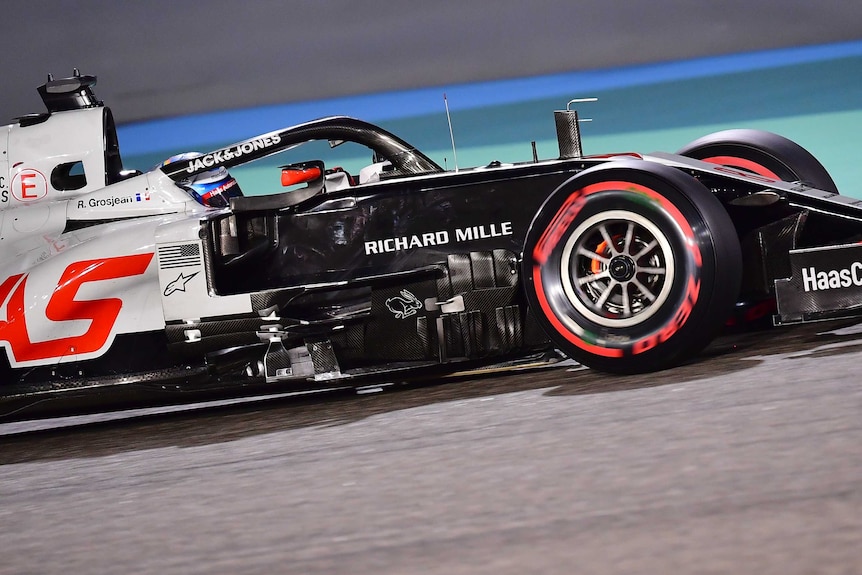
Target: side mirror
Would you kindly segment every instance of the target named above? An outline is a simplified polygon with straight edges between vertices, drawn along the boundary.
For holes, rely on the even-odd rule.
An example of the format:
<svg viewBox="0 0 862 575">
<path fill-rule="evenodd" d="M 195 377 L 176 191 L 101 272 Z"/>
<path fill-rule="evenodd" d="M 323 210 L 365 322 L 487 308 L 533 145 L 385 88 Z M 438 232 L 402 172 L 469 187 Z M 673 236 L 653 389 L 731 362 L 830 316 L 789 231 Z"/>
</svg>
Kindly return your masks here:
<svg viewBox="0 0 862 575">
<path fill-rule="evenodd" d="M 281 186 L 286 187 L 306 183 L 311 187 L 323 186 L 324 166 L 323 161 L 310 161 L 294 164 L 287 165 L 281 167 Z"/>
</svg>

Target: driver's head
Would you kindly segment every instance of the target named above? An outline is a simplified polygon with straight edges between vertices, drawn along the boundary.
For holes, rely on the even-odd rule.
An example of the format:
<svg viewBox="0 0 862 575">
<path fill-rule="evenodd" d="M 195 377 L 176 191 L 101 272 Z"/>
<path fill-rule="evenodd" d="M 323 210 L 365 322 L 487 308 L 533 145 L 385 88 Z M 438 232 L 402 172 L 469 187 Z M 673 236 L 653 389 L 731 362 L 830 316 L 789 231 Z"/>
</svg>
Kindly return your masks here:
<svg viewBox="0 0 862 575">
<path fill-rule="evenodd" d="M 238 183 L 229 173 L 225 167 L 219 167 L 177 182 L 177 184 L 184 189 L 201 204 L 207 206 L 220 208 L 229 206 L 229 198 L 243 195 Z M 160 164 L 160 168 L 176 161 L 193 159 L 202 155 L 198 152 L 188 152 L 173 156 Z"/>
<path fill-rule="evenodd" d="M 223 166 L 218 168 L 195 176 L 179 183 L 181 186 L 188 190 L 197 201 L 205 206 L 218 207 L 227 207 L 229 203 L 229 198 L 243 195 L 237 182 Z"/>
</svg>

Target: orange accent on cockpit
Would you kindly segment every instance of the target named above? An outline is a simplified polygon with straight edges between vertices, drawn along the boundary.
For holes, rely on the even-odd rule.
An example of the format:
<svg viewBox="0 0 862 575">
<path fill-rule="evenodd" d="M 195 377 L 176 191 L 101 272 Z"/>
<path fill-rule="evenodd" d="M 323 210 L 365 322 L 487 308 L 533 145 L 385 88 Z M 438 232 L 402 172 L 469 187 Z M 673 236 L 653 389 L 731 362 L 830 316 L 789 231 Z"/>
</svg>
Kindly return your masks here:
<svg viewBox="0 0 862 575">
<path fill-rule="evenodd" d="M 320 178 L 322 174 L 320 168 L 316 167 L 310 167 L 306 168 L 283 168 L 281 174 L 281 183 L 283 187 L 309 182 Z"/>
</svg>

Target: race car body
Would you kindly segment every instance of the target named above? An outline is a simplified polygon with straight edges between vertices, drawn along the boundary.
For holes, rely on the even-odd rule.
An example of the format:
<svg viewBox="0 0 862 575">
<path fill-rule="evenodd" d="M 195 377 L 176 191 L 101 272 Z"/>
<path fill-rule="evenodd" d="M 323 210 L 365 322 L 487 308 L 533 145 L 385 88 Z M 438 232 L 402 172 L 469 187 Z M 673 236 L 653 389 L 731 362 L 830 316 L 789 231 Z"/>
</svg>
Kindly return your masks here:
<svg viewBox="0 0 862 575">
<path fill-rule="evenodd" d="M 124 398 L 157 403 L 173 392 L 240 394 L 267 389 L 323 389 L 546 360 L 558 351 L 591 367 L 616 373 L 668 368 L 694 355 L 737 311 L 768 310 L 779 324 L 850 315 L 862 307 L 859 200 L 839 196 L 823 166 L 799 146 L 773 134 L 743 130 L 709 135 L 676 153 L 581 155 L 577 111 L 556 112 L 561 157 L 514 164 L 494 162 L 480 168 L 445 170 L 409 143 L 374 125 L 348 117 L 329 117 L 277 130 L 204 154 L 181 154 L 147 172 L 123 170 L 112 114 L 93 94 L 94 77 L 77 75 L 39 88 L 49 113 L 21 118 L 0 136 L 0 342 L 6 362 L 0 392 L 0 416 L 10 419 L 83 410 Z M 322 161 L 313 142 L 366 149 L 370 164 L 353 174 Z M 243 181 L 242 169 L 259 164 L 255 177 Z"/>
</svg>

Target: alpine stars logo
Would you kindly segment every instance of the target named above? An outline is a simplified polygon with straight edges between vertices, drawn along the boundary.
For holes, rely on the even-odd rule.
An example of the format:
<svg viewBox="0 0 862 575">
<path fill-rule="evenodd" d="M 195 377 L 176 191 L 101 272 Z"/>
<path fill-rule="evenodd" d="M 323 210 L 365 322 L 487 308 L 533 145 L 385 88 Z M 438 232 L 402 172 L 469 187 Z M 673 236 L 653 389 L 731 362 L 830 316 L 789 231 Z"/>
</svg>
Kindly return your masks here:
<svg viewBox="0 0 862 575">
<path fill-rule="evenodd" d="M 200 272 L 195 272 L 187 276 L 180 272 L 179 276 L 175 279 L 168 283 L 164 291 L 164 296 L 167 297 L 178 291 L 182 292 L 186 292 L 186 284 Z"/>
<path fill-rule="evenodd" d="M 847 288 L 853 286 L 862 286 L 862 263 L 858 262 L 853 262 L 849 267 L 841 269 L 836 269 L 825 271 L 819 271 L 813 266 L 802 268 L 802 283 L 804 291 L 808 292 Z"/>
</svg>

